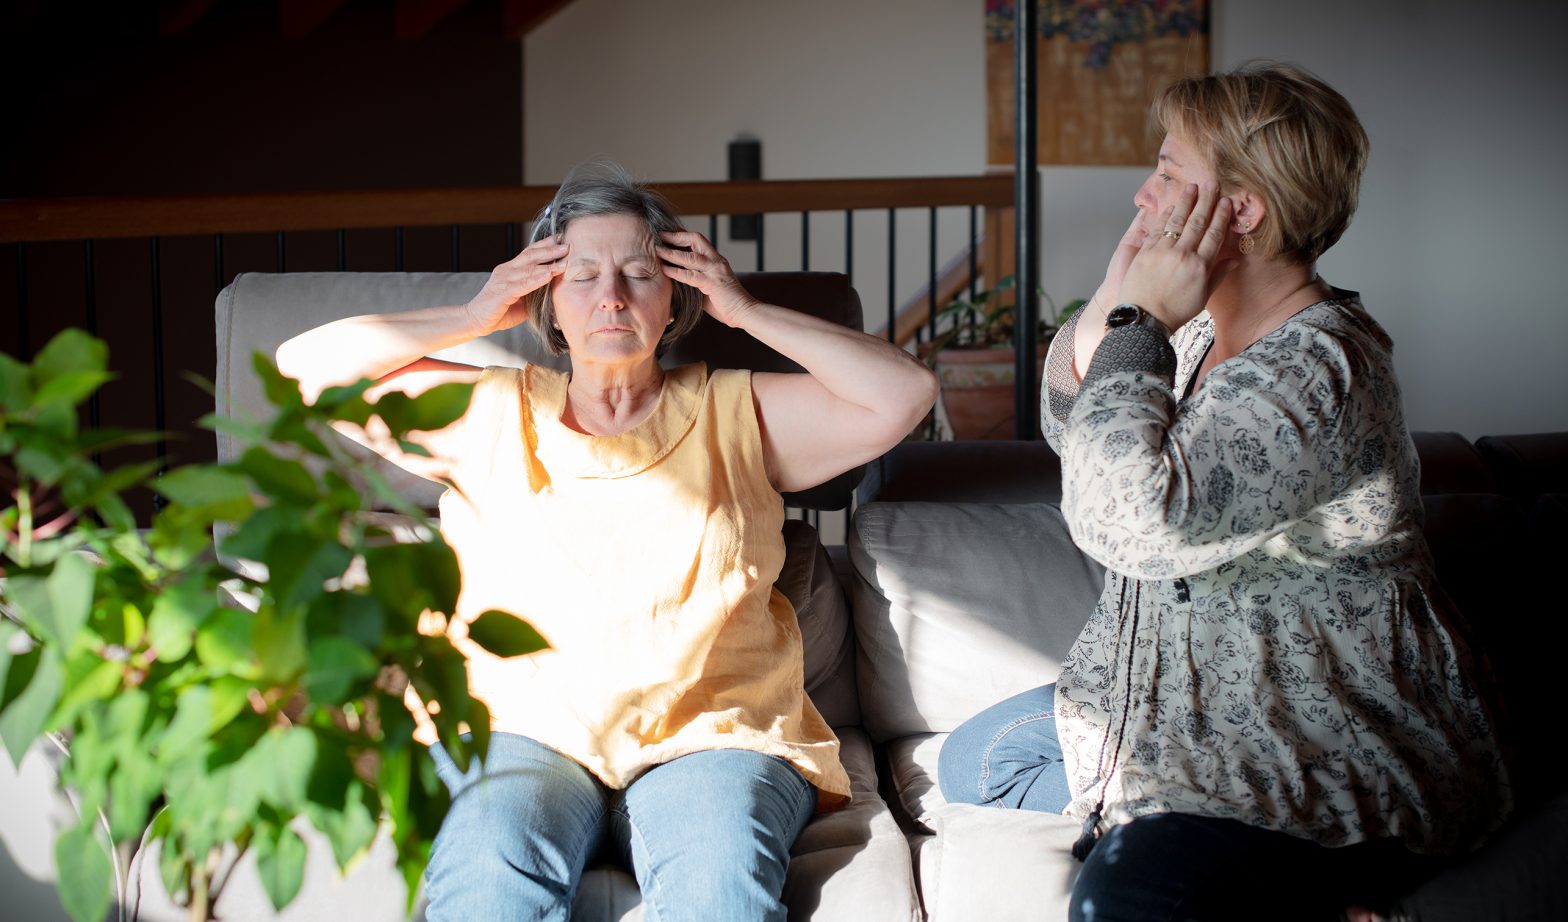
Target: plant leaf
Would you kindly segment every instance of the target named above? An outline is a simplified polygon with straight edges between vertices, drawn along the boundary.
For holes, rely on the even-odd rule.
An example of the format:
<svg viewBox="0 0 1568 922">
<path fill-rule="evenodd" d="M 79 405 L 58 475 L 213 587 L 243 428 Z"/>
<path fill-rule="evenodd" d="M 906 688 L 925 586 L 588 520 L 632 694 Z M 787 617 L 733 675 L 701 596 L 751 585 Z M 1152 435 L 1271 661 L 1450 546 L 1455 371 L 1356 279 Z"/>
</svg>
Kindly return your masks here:
<svg viewBox="0 0 1568 922">
<path fill-rule="evenodd" d="M 33 399 L 38 403 L 61 402 L 74 407 L 87 398 L 103 384 L 113 379 L 113 375 L 104 371 L 75 371 L 65 373 L 55 377 L 36 391 Z"/>
<path fill-rule="evenodd" d="M 304 612 L 300 609 L 281 609 L 275 606 L 264 606 L 253 620 L 251 641 L 262 676 L 281 684 L 291 682 L 304 670 L 307 664 L 308 653 L 304 629 Z"/>
<path fill-rule="evenodd" d="M 28 365 L 0 352 L 0 406 L 12 413 L 20 413 L 26 410 L 32 402 L 31 370 Z"/>
<path fill-rule="evenodd" d="M 94 701 L 111 700 L 120 689 L 125 669 L 122 663 L 104 660 L 90 651 L 82 651 L 68 661 L 65 668 L 64 692 L 51 717 L 51 723 L 57 726 L 69 726 L 74 722 L 80 710 Z"/>
<path fill-rule="evenodd" d="M 153 481 L 152 488 L 173 502 L 198 510 L 214 519 L 241 519 L 253 507 L 248 480 L 239 474 L 215 466 L 201 465 L 189 465 L 175 470 Z"/>
<path fill-rule="evenodd" d="M 81 372 L 102 372 L 107 369 L 108 348 L 106 343 L 77 328 L 67 328 L 54 336 L 37 354 L 33 360 L 34 382 L 41 391 L 49 384 L 60 377 Z"/>
<path fill-rule="evenodd" d="M 338 868 L 343 871 L 357 857 L 365 853 L 374 841 L 377 831 L 377 806 L 362 783 L 350 777 L 341 808 L 318 808 L 312 812 L 312 822 L 329 839 Z"/>
<path fill-rule="evenodd" d="M 487 651 L 499 657 L 508 658 L 524 655 L 548 648 L 549 644 L 529 623 L 513 615 L 495 609 L 483 613 L 467 626 L 469 637 Z"/>
<path fill-rule="evenodd" d="M 282 826 L 274 835 L 264 832 L 257 837 L 256 844 L 258 875 L 273 907 L 280 911 L 296 897 L 303 883 L 306 849 L 305 841 L 291 829 Z"/>
<path fill-rule="evenodd" d="M 213 729 L 213 696 L 210 687 L 205 685 L 194 685 L 178 695 L 175 716 L 157 742 L 156 756 L 160 763 L 167 765 L 202 747 L 209 740 Z"/>
<path fill-rule="evenodd" d="M 121 755 L 109 780 L 109 816 L 112 839 L 116 841 L 135 840 L 146 827 L 150 818 L 150 806 L 161 790 L 164 773 L 149 755 L 139 747 Z"/>
<path fill-rule="evenodd" d="M 168 663 L 181 659 L 188 654 L 198 629 L 218 607 L 217 599 L 199 579 L 186 579 L 167 587 L 157 595 L 148 621 L 148 638 L 159 661 Z"/>
<path fill-rule="evenodd" d="M 264 394 L 269 402 L 276 407 L 285 410 L 302 406 L 303 402 L 298 382 L 283 375 L 277 368 L 274 362 L 259 350 L 252 354 L 252 365 L 263 385 Z"/>
<path fill-rule="evenodd" d="M 246 676 L 255 675 L 256 671 L 250 661 L 250 649 L 252 617 L 249 613 L 229 608 L 220 608 L 198 628 L 195 641 L 195 649 L 200 662 L 218 672 Z"/>
<path fill-rule="evenodd" d="M 375 597 L 391 612 L 401 615 L 407 627 L 415 625 L 420 614 L 426 610 L 448 613 L 455 607 L 460 581 L 455 555 L 445 543 L 438 540 L 425 544 L 402 544 L 366 549 L 365 556 L 370 588 Z"/>
<path fill-rule="evenodd" d="M 356 682 L 375 675 L 379 667 L 378 659 L 359 644 L 343 636 L 328 636 L 309 645 L 308 664 L 303 680 L 306 692 L 314 703 L 339 703 L 346 699 Z"/>
<path fill-rule="evenodd" d="M 63 651 L 75 644 L 77 634 L 91 612 L 96 572 L 95 566 L 80 554 L 68 554 L 58 560 L 47 582 L 48 590 L 49 610 L 40 620 Z"/>
<path fill-rule="evenodd" d="M 262 560 L 268 567 L 271 592 L 281 608 L 288 609 L 310 603 L 314 597 L 325 591 L 324 582 L 343 575 L 353 558 L 352 552 L 336 542 L 319 540 L 306 535 L 289 533 L 275 536 Z"/>
<path fill-rule="evenodd" d="M 111 901 L 112 870 L 107 852 L 95 834 L 94 817 L 90 817 L 59 836 L 55 845 L 54 854 L 58 877 L 57 888 L 63 906 L 75 922 L 103 922 Z"/>
<path fill-rule="evenodd" d="M 275 498 L 301 500 L 307 503 L 313 502 L 319 497 L 315 477 L 298 461 L 277 457 L 263 447 L 255 446 L 246 451 L 234 466 L 250 476 L 260 490 Z"/>
<path fill-rule="evenodd" d="M 63 691 L 63 666 L 58 651 L 46 645 L 35 652 L 40 658 L 25 690 L 16 696 L 0 715 L 0 738 L 12 760 L 13 765 L 20 765 L 23 755 L 43 731 Z"/>
<path fill-rule="evenodd" d="M 374 406 L 374 410 L 388 426 L 394 437 L 400 437 L 409 430 L 431 431 L 444 428 L 459 419 L 467 409 L 473 389 L 473 384 L 455 382 L 436 386 L 413 398 L 397 391 L 387 392 Z"/>
</svg>

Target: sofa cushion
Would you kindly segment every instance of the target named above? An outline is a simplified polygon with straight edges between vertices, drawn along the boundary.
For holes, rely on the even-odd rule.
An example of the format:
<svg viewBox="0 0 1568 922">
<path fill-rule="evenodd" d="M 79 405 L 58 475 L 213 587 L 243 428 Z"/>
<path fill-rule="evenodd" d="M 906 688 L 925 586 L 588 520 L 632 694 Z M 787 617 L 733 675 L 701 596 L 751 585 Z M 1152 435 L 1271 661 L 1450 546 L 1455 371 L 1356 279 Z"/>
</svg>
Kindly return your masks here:
<svg viewBox="0 0 1568 922">
<path fill-rule="evenodd" d="M 1055 680 L 1062 660 L 1087 619 L 1104 585 L 1103 568 L 1080 553 L 1072 543 L 1058 506 L 1051 504 L 906 503 L 873 503 L 856 510 L 848 552 L 856 575 L 850 588 L 858 651 L 857 670 L 863 724 L 877 743 L 916 733 L 949 731 L 980 710 L 1014 694 Z"/>
<path fill-rule="evenodd" d="M 923 904 L 930 922 L 1029 922 L 1067 919 L 1071 893 L 1080 865 L 1071 855 L 1071 846 L 1081 832 L 1081 822 L 1055 814 L 965 805 L 945 805 L 930 818 L 935 835 L 916 839 L 916 857 Z"/>
<path fill-rule="evenodd" d="M 848 604 L 843 588 L 814 527 L 801 520 L 786 520 L 783 530 L 786 547 L 786 558 L 776 585 L 795 608 L 804 646 L 804 670 L 805 688 L 813 703 L 831 727 L 858 725 L 860 718 L 854 675 L 854 650 Z"/>
<path fill-rule="evenodd" d="M 889 741 L 885 745 L 888 778 L 887 782 L 893 796 L 893 808 L 911 825 L 930 830 L 930 818 L 946 803 L 938 784 L 939 751 L 950 734 L 943 732 L 914 734 Z"/>
</svg>

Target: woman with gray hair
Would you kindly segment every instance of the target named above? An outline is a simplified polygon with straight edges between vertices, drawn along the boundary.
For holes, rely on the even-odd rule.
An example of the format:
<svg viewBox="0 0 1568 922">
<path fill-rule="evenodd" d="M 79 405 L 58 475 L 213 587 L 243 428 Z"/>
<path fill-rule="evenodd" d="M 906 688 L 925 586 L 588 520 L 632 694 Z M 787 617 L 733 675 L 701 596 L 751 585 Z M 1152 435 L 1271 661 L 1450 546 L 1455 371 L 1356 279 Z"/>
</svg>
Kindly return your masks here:
<svg viewBox="0 0 1568 922">
<path fill-rule="evenodd" d="M 1416 883 L 1435 857 L 1474 847 L 1502 823 L 1513 798 L 1481 665 L 1467 646 L 1461 620 L 1440 588 L 1422 532 L 1417 460 L 1404 420 L 1389 338 L 1353 293 L 1326 284 L 1315 264 L 1351 222 L 1368 153 L 1368 138 L 1346 98 L 1298 67 L 1266 64 L 1178 81 L 1156 96 L 1152 115 L 1165 134 L 1156 165 L 1132 199 L 1137 211 L 1094 298 L 1053 341 L 1041 425 L 1063 460 L 1063 512 L 1077 546 L 1108 567 L 1102 599 L 1063 662 L 1056 682 L 996 704 L 959 727 L 944 744 L 938 773 L 947 800 L 1065 813 L 1086 824 L 1073 854 L 1084 861 L 1072 893 L 1072 919 L 1335 919 L 1349 906 L 1364 918 Z"/>
<path fill-rule="evenodd" d="M 813 813 L 843 804 L 850 793 L 835 737 L 804 692 L 801 639 L 791 605 L 773 585 L 784 561 L 782 492 L 806 489 L 881 454 L 912 430 L 935 400 L 935 379 L 915 358 L 877 338 L 751 298 L 709 240 L 682 228 L 665 200 L 615 167 L 575 170 L 535 222 L 528 247 L 500 267 L 468 304 L 342 320 L 307 332 L 278 348 L 279 368 L 299 380 L 309 400 L 327 387 L 370 377 L 379 392 L 417 393 L 454 380 L 476 385 L 467 414 L 446 429 L 413 437 L 428 457 L 404 450 L 373 426 L 344 431 L 411 471 L 452 485 L 440 502 L 442 533 L 458 556 L 464 584 L 448 633 L 469 658 L 469 687 L 493 716 L 488 757 L 463 774 L 422 728 L 453 801 L 426 872 L 429 919 L 567 919 L 586 863 L 601 850 L 622 855 L 636 875 L 652 917 L 662 920 L 784 919 L 780 898 L 792 843 Z M 661 367 L 657 355 L 705 312 L 800 364 L 805 375 Z M 571 355 L 570 375 L 539 367 L 480 369 L 427 358 L 431 352 L 531 321 L 551 350 Z M 543 633 L 551 649 L 506 660 L 467 640 L 466 624 L 489 609 L 515 613 Z"/>
</svg>

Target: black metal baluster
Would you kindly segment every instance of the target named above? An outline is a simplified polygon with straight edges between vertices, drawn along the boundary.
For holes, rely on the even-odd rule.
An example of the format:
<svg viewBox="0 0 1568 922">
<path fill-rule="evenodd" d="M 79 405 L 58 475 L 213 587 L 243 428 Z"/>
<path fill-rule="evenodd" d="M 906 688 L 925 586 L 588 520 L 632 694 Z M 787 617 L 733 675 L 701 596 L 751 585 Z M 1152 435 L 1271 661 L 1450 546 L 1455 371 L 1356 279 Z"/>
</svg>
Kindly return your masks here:
<svg viewBox="0 0 1568 922">
<path fill-rule="evenodd" d="M 18 317 L 18 354 L 20 361 L 29 362 L 32 356 L 30 345 L 30 323 L 28 297 L 26 262 L 26 244 L 19 241 L 16 245 L 16 274 Z"/>
<path fill-rule="evenodd" d="M 346 271 L 347 264 L 346 232 L 343 228 L 336 231 L 336 269 L 340 272 Z"/>
<path fill-rule="evenodd" d="M 708 215 L 708 237 L 711 243 L 717 248 L 718 246 L 718 215 Z"/>
<path fill-rule="evenodd" d="M 395 240 L 394 265 L 395 271 L 401 272 L 404 271 L 405 258 L 405 252 L 404 229 L 401 225 L 395 228 Z"/>
<path fill-rule="evenodd" d="M 506 235 L 506 250 L 507 258 L 510 259 L 518 253 L 518 247 L 517 242 L 519 234 L 519 228 L 517 222 L 508 222 L 505 227 Z"/>
<path fill-rule="evenodd" d="M 455 273 L 461 271 L 461 225 L 454 224 L 451 228 L 451 271 Z"/>
<path fill-rule="evenodd" d="M 1015 6 L 1015 99 L 1016 103 L 1015 192 L 1016 238 L 1015 378 L 1015 434 L 1018 439 L 1033 440 L 1037 429 L 1036 336 L 1038 312 L 1038 223 L 1039 179 L 1037 151 L 1037 71 L 1036 4 L 1018 2 Z"/>
<path fill-rule="evenodd" d="M 928 226 L 929 237 L 928 244 L 928 339 L 934 339 L 936 335 L 937 317 L 937 208 L 932 205 L 929 209 Z"/>
<path fill-rule="evenodd" d="M 845 273 L 850 279 L 853 287 L 854 241 L 854 217 L 853 210 L 845 209 Z"/>
<path fill-rule="evenodd" d="M 166 414 L 166 402 L 164 380 L 164 337 L 161 275 L 160 238 L 155 236 L 150 239 L 150 253 L 151 271 L 150 275 L 153 346 L 154 398 L 155 430 L 158 435 L 157 445 L 158 473 L 160 477 L 167 467 Z M 160 494 L 154 493 L 154 509 L 159 512 L 167 502 Z"/>
<path fill-rule="evenodd" d="M 896 212 L 895 208 L 888 208 L 888 271 L 887 280 L 888 284 L 887 301 L 887 338 L 890 343 L 895 340 L 896 308 L 895 296 L 896 278 Z"/>
<path fill-rule="evenodd" d="M 283 274 L 286 270 L 286 249 L 285 232 L 279 231 L 276 235 L 276 271 Z"/>
<path fill-rule="evenodd" d="M 764 250 L 766 215 L 760 213 L 757 217 L 756 254 L 756 271 L 760 272 L 764 271 L 765 265 L 764 254 Z"/>
<path fill-rule="evenodd" d="M 810 211 L 801 211 L 801 226 L 802 230 L 801 243 L 801 271 L 809 271 L 810 251 Z"/>
</svg>

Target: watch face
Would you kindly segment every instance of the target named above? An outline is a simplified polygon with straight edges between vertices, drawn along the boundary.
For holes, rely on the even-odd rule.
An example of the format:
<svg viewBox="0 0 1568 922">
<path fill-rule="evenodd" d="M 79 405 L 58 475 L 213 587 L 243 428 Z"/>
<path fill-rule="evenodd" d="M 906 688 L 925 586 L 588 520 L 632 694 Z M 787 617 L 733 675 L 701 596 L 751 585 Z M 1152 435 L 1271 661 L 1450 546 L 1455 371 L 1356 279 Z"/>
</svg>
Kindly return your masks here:
<svg viewBox="0 0 1568 922">
<path fill-rule="evenodd" d="M 1137 323 L 1143 311 L 1138 306 L 1130 304 L 1116 305 L 1106 316 L 1106 327 L 1117 327 Z"/>
</svg>

